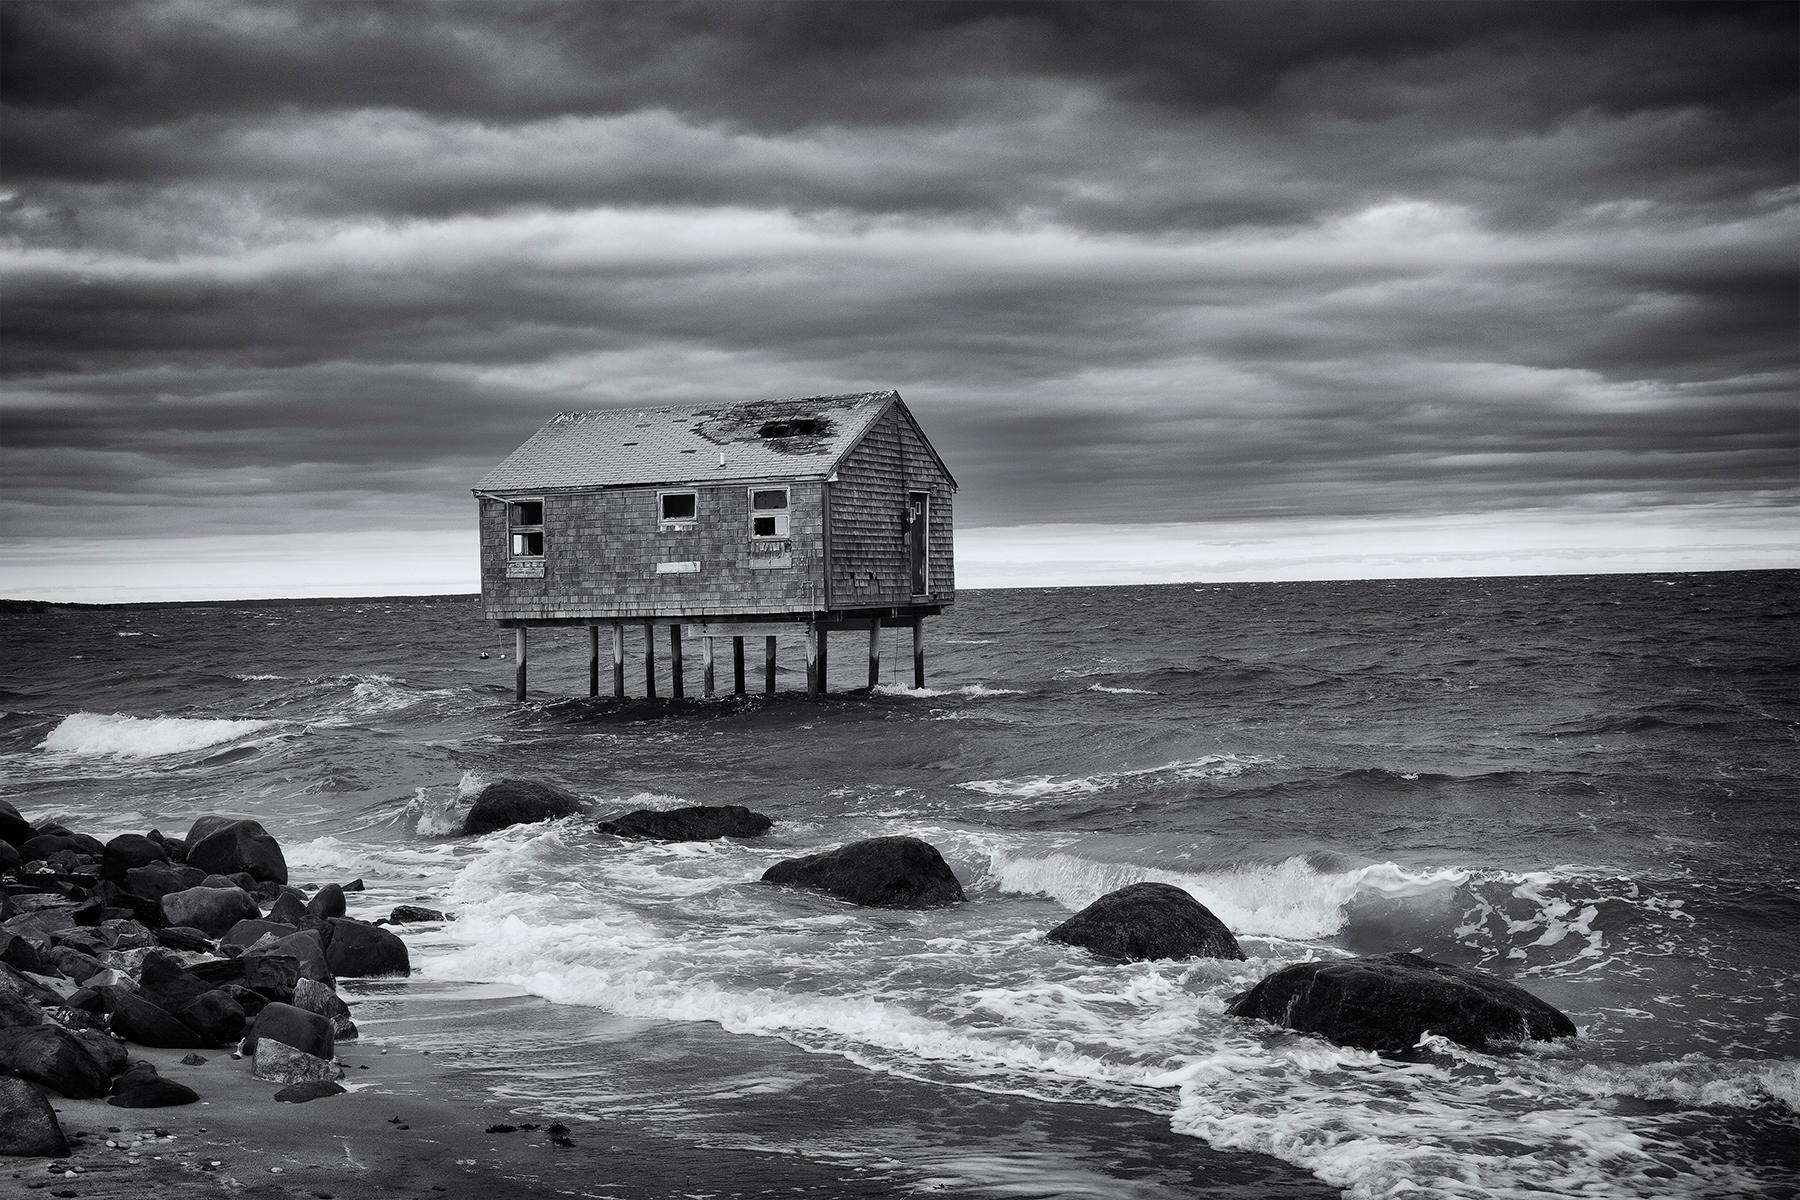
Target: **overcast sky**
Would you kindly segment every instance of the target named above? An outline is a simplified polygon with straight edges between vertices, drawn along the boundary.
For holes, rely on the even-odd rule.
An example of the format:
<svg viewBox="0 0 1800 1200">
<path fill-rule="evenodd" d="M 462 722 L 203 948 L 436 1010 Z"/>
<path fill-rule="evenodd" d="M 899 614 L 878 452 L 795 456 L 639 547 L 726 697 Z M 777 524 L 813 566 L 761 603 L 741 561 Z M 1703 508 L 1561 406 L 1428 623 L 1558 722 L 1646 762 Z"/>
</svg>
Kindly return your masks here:
<svg viewBox="0 0 1800 1200">
<path fill-rule="evenodd" d="M 5 397 L 0 421 L 0 594 L 84 597 L 473 589 L 473 482 L 556 410 L 898 388 L 958 476 L 959 563 L 964 584 L 1800 565 L 1800 463 L 1800 5 L 1617 3 L 569 4 L 8 1 L 0 11 L 0 293 Z"/>
</svg>

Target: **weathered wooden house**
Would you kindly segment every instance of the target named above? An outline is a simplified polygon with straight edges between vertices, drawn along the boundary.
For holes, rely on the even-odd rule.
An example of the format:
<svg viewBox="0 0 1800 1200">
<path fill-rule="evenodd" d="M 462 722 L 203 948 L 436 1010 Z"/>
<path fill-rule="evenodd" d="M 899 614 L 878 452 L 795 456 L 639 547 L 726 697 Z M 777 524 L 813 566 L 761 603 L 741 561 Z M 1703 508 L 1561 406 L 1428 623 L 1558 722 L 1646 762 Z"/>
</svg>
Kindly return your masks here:
<svg viewBox="0 0 1800 1200">
<path fill-rule="evenodd" d="M 654 697 L 656 629 L 668 626 L 674 694 L 682 695 L 682 630 L 703 640 L 706 694 L 713 692 L 713 641 L 731 637 L 735 691 L 744 691 L 744 638 L 764 638 L 765 688 L 773 692 L 776 635 L 785 630 L 806 631 L 809 691 L 824 690 L 829 630 L 868 630 L 871 686 L 877 681 L 881 628 L 899 625 L 913 629 L 915 686 L 923 687 L 923 619 L 954 601 L 953 496 L 957 484 L 896 391 L 649 409 L 559 413 L 478 483 L 483 603 L 488 619 L 516 630 L 517 694 L 526 692 L 527 628 L 540 625 L 590 626 L 590 694 L 599 694 L 601 627 L 612 629 L 613 694 L 624 695 L 625 627 L 643 626 L 646 693 Z"/>
</svg>

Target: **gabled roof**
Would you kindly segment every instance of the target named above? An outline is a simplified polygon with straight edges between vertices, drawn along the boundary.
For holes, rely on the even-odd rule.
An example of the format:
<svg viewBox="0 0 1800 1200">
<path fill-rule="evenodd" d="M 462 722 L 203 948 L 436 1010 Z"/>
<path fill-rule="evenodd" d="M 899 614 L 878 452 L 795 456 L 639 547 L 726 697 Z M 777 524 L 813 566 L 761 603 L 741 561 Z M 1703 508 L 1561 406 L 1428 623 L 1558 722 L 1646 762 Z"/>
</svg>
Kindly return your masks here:
<svg viewBox="0 0 1800 1200">
<path fill-rule="evenodd" d="M 506 491 L 787 478 L 824 478 L 831 473 L 891 402 L 903 405 L 897 392 L 888 390 L 855 394 L 765 400 L 736 404 L 559 413 L 475 485 L 477 491 Z"/>
</svg>

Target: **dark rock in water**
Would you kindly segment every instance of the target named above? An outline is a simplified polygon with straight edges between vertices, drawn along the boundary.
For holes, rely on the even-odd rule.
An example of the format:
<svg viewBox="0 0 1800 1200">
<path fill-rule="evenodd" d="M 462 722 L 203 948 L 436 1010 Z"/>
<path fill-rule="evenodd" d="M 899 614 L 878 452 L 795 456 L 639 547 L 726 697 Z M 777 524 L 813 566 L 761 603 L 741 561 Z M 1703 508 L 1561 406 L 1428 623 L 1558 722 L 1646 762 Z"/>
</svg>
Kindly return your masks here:
<svg viewBox="0 0 1800 1200">
<path fill-rule="evenodd" d="M 153 930 L 156 941 L 161 945 L 170 949 L 193 952 L 207 952 L 213 948 L 213 940 L 206 935 L 204 931 L 188 926 L 168 926 Z"/>
<path fill-rule="evenodd" d="M 332 1059 L 335 1049 L 335 1037 L 330 1019 L 286 1003 L 270 1003 L 259 1013 L 243 1043 L 244 1053 L 254 1053 L 257 1044 L 265 1038 L 279 1042 L 307 1054 L 326 1060 Z"/>
<path fill-rule="evenodd" d="M 214 936 L 222 935 L 240 920 L 260 918 L 261 913 L 255 901 L 248 893 L 237 887 L 209 887 L 201 886 L 165 895 L 160 902 L 166 924 L 194 927 Z"/>
<path fill-rule="evenodd" d="M 667 841 L 696 841 L 732 837 L 754 837 L 765 833 L 774 824 L 770 818 L 740 805 L 698 805 L 666 810 L 635 810 L 619 817 L 599 822 L 596 827 L 597 831 L 623 837 L 646 838 Z"/>
<path fill-rule="evenodd" d="M 1213 913 L 1182 888 L 1162 883 L 1147 882 L 1128 886 L 1101 897 L 1046 934 L 1047 940 L 1082 947 L 1102 956 L 1130 961 L 1207 957 L 1240 960 L 1246 958 L 1232 933 Z"/>
<path fill-rule="evenodd" d="M 11 803 L 0 800 L 0 840 L 19 848 L 35 834 L 30 823 L 25 820 Z"/>
<path fill-rule="evenodd" d="M 78 1036 L 56 1025 L 46 1024 L 33 1027 L 0 1030 L 0 1063 L 13 1073 L 74 1099 L 104 1096 L 110 1085 L 109 1075 L 104 1066 Z"/>
<path fill-rule="evenodd" d="M 410 905 L 399 905 L 393 909 L 388 919 L 389 923 L 398 924 L 429 922 L 441 922 L 447 919 L 445 914 L 437 910 Z"/>
<path fill-rule="evenodd" d="M 185 862 L 186 852 L 186 844 L 183 840 L 171 837 L 156 829 L 151 829 L 145 836 L 163 846 L 168 855 L 169 861 L 179 864 Z"/>
<path fill-rule="evenodd" d="M 341 885 L 344 892 L 349 893 L 359 893 L 365 890 L 364 880 L 359 877 Z"/>
<path fill-rule="evenodd" d="M 488 785 L 477 795 L 465 820 L 463 832 L 470 835 L 486 833 L 517 824 L 533 823 L 575 815 L 583 811 L 583 802 L 573 794 L 553 786 L 530 780 L 502 779 Z"/>
<path fill-rule="evenodd" d="M 121 989 L 111 991 L 112 1007 L 111 1029 L 119 1036 L 140 1045 L 165 1048 L 198 1049 L 204 1045 L 199 1036 L 173 1015 L 152 1002 Z"/>
<path fill-rule="evenodd" d="M 346 912 L 345 890 L 339 885 L 333 883 L 324 885 L 306 904 L 307 913 L 316 920 L 325 921 L 344 916 Z"/>
<path fill-rule="evenodd" d="M 894 908 L 928 908 L 965 900 L 961 885 L 936 848 L 919 839 L 901 836 L 870 839 L 851 843 L 835 850 L 780 862 L 765 871 L 762 881 L 821 890 L 858 905 Z"/>
<path fill-rule="evenodd" d="M 214 989 L 202 994 L 174 1013 L 178 1020 L 189 1027 L 206 1045 L 217 1046 L 237 1041 L 242 1036 L 247 1020 L 243 1008 L 223 989 Z"/>
<path fill-rule="evenodd" d="M 327 952 L 327 962 L 332 972 L 339 977 L 360 977 L 398 975 L 410 975 L 410 961 L 406 945 L 398 936 L 385 929 L 349 918 L 337 918 L 329 922 L 331 937 Z"/>
<path fill-rule="evenodd" d="M 325 1079 L 317 1079 L 306 1082 L 291 1084 L 280 1089 L 274 1094 L 273 1099 L 278 1102 L 291 1103 L 305 1103 L 317 1099 L 346 1093 L 346 1089 L 336 1081 Z"/>
<path fill-rule="evenodd" d="M 255 820 L 220 817 L 202 817 L 195 822 L 187 838 L 186 864 L 205 872 L 229 875 L 242 871 L 257 879 L 286 884 L 288 876 L 285 860 L 277 841 Z"/>
<path fill-rule="evenodd" d="M 199 1097 L 193 1090 L 177 1082 L 161 1077 L 153 1065 L 145 1062 L 137 1062 L 114 1082 L 107 1104 L 124 1108 L 149 1108 L 178 1106 L 197 1102 Z"/>
<path fill-rule="evenodd" d="M 69 1155 L 70 1149 L 48 1099 L 26 1080 L 9 1076 L 0 1076 L 0 1156 L 60 1158 Z"/>
<path fill-rule="evenodd" d="M 101 877 L 116 883 L 123 882 L 129 869 L 169 860 L 168 849 L 160 843 L 144 835 L 124 834 L 112 839 L 104 845 L 101 860 Z"/>
<path fill-rule="evenodd" d="M 1401 952 L 1355 959 L 1294 964 L 1265 978 L 1229 1005 L 1229 1015 L 1257 1018 L 1349 1046 L 1388 1053 L 1406 1052 L 1428 1031 L 1473 1049 L 1485 1049 L 1493 1043 L 1573 1036 L 1577 1032 L 1570 1018 L 1522 989 L 1486 973 L 1437 962 L 1412 953 Z"/>
</svg>

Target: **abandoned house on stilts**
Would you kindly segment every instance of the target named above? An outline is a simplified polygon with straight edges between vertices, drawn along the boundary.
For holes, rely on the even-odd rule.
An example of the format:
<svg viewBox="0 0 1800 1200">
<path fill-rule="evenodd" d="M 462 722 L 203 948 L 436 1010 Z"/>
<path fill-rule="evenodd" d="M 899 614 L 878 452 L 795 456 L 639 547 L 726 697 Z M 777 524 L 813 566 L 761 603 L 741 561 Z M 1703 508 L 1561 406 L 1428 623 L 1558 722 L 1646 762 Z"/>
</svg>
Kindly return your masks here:
<svg viewBox="0 0 1800 1200">
<path fill-rule="evenodd" d="M 826 690 L 828 631 L 868 631 L 870 687 L 878 683 L 881 629 L 899 626 L 913 631 L 914 687 L 924 687 L 923 617 L 939 614 L 954 598 L 952 498 L 957 485 L 896 391 L 655 409 L 559 413 L 478 483 L 483 603 L 487 618 L 515 630 L 516 695 L 526 697 L 529 629 L 535 625 L 589 627 L 589 694 L 600 695 L 601 627 L 611 628 L 612 695 L 625 696 L 626 628 L 642 628 L 645 695 L 656 696 L 656 641 L 667 627 L 673 696 L 683 696 L 682 635 L 702 641 L 704 694 L 715 692 L 714 642 L 730 639 L 734 692 L 745 692 L 745 639 L 762 638 L 764 691 L 775 691 L 777 634 L 804 632 L 809 693 Z"/>
</svg>

